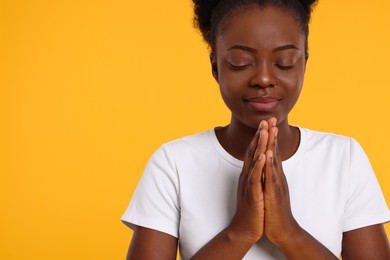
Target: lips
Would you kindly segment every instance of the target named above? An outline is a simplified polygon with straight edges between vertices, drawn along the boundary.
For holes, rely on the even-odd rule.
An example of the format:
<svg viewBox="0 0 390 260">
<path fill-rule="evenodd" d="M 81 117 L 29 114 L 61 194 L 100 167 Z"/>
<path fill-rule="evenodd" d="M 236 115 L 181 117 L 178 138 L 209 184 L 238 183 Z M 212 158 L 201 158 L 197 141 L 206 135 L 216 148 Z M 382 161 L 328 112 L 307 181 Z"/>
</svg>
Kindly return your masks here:
<svg viewBox="0 0 390 260">
<path fill-rule="evenodd" d="M 258 96 L 254 97 L 251 97 L 243 100 L 248 105 L 251 110 L 267 112 L 271 111 L 277 108 L 281 100 L 280 98 L 269 96 Z"/>
</svg>

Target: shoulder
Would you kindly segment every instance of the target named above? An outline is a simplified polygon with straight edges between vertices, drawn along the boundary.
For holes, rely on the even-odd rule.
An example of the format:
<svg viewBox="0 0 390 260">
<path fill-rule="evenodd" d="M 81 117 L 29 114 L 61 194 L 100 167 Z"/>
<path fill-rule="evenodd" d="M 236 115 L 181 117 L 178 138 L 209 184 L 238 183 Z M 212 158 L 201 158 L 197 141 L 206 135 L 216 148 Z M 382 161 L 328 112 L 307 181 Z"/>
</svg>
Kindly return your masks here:
<svg viewBox="0 0 390 260">
<path fill-rule="evenodd" d="M 308 140 L 309 141 L 315 143 L 328 143 L 334 145 L 348 145 L 351 141 L 353 138 L 346 136 L 338 134 L 326 132 L 317 131 L 305 128 L 301 128 L 300 127 L 301 133 L 305 134 Z"/>
<path fill-rule="evenodd" d="M 173 166 L 177 164 L 177 162 L 184 161 L 189 161 L 196 158 L 200 158 L 198 156 L 206 154 L 212 152 L 213 148 L 213 137 L 214 133 L 213 130 L 208 130 L 199 133 L 187 136 L 171 141 L 165 143 L 160 146 L 154 153 L 150 158 L 149 162 L 160 161 L 166 161 Z"/>
<path fill-rule="evenodd" d="M 366 154 L 361 146 L 354 138 L 338 134 L 310 130 L 305 128 L 300 128 L 301 134 L 301 143 L 306 159 L 312 160 L 316 162 L 319 160 L 324 160 L 331 164 L 336 163 L 335 165 L 344 169 L 348 169 L 353 165 L 370 164 Z"/>
<path fill-rule="evenodd" d="M 199 133 L 183 137 L 163 144 L 158 150 L 163 151 L 175 157 L 180 156 L 197 153 L 203 153 L 209 151 L 212 146 L 214 133 L 213 130 L 208 130 Z"/>
<path fill-rule="evenodd" d="M 179 149 L 185 147 L 185 148 L 202 146 L 208 143 L 209 143 L 213 130 L 209 130 L 191 135 L 186 136 L 169 142 L 163 144 L 162 147 L 170 149 Z"/>
<path fill-rule="evenodd" d="M 315 131 L 303 128 L 300 128 L 301 131 L 302 141 L 305 145 L 305 151 L 306 159 L 316 161 L 319 159 L 325 160 L 333 165 L 337 165 L 341 169 L 347 170 L 347 172 L 356 174 L 360 172 L 373 173 L 373 171 L 367 155 L 361 146 L 354 138 L 337 134 Z"/>
<path fill-rule="evenodd" d="M 333 152 L 337 154 L 344 153 L 347 155 L 351 154 L 351 150 L 355 149 L 357 147 L 361 148 L 358 143 L 354 138 L 338 134 L 333 133 L 316 131 L 305 128 L 300 128 L 302 141 L 306 142 L 306 149 L 310 151 L 326 151 L 328 154 Z"/>
</svg>

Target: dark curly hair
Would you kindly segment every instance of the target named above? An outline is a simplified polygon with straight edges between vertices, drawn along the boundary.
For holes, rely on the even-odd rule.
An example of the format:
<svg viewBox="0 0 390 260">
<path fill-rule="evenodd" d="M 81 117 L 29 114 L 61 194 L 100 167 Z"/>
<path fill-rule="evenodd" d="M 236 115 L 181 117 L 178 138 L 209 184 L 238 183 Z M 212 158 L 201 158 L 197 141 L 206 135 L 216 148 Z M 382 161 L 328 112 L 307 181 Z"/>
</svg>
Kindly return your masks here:
<svg viewBox="0 0 390 260">
<path fill-rule="evenodd" d="M 305 36 L 305 47 L 307 53 L 308 45 L 307 41 L 309 30 L 308 25 L 310 20 L 312 9 L 319 0 L 193 0 L 194 8 L 194 25 L 199 29 L 210 48 L 212 53 L 214 53 L 216 37 L 220 31 L 222 25 L 227 19 L 229 17 L 236 12 L 244 9 L 251 5 L 257 5 L 261 7 L 274 6 L 288 11 L 293 15 L 300 25 Z"/>
</svg>

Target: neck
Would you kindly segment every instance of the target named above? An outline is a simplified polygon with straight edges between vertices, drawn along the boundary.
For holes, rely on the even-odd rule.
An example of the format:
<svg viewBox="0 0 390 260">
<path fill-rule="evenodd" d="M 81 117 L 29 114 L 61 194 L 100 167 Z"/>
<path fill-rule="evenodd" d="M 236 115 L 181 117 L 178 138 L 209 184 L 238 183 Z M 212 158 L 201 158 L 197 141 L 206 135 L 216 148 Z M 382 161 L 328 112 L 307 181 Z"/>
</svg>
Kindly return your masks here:
<svg viewBox="0 0 390 260">
<path fill-rule="evenodd" d="M 236 158 L 240 160 L 244 160 L 246 151 L 249 145 L 257 130 L 257 128 L 253 128 L 246 125 L 239 121 L 232 118 L 231 123 L 227 126 L 217 129 L 216 133 L 219 141 L 226 151 Z M 298 129 L 289 125 L 287 119 L 283 121 L 277 123 L 278 131 L 278 145 L 282 160 L 286 160 L 292 156 L 296 151 L 299 145 L 300 134 Z"/>
</svg>

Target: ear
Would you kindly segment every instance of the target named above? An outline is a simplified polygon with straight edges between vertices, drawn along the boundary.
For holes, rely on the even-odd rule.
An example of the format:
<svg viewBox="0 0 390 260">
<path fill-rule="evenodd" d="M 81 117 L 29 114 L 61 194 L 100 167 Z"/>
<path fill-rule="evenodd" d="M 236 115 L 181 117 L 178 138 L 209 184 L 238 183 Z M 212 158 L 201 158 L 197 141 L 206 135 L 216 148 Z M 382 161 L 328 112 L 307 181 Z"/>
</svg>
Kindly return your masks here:
<svg viewBox="0 0 390 260">
<path fill-rule="evenodd" d="M 213 52 L 211 52 L 210 55 L 210 61 L 212 70 L 212 74 L 215 80 L 218 82 L 218 69 L 216 60 L 215 56 Z"/>
</svg>

